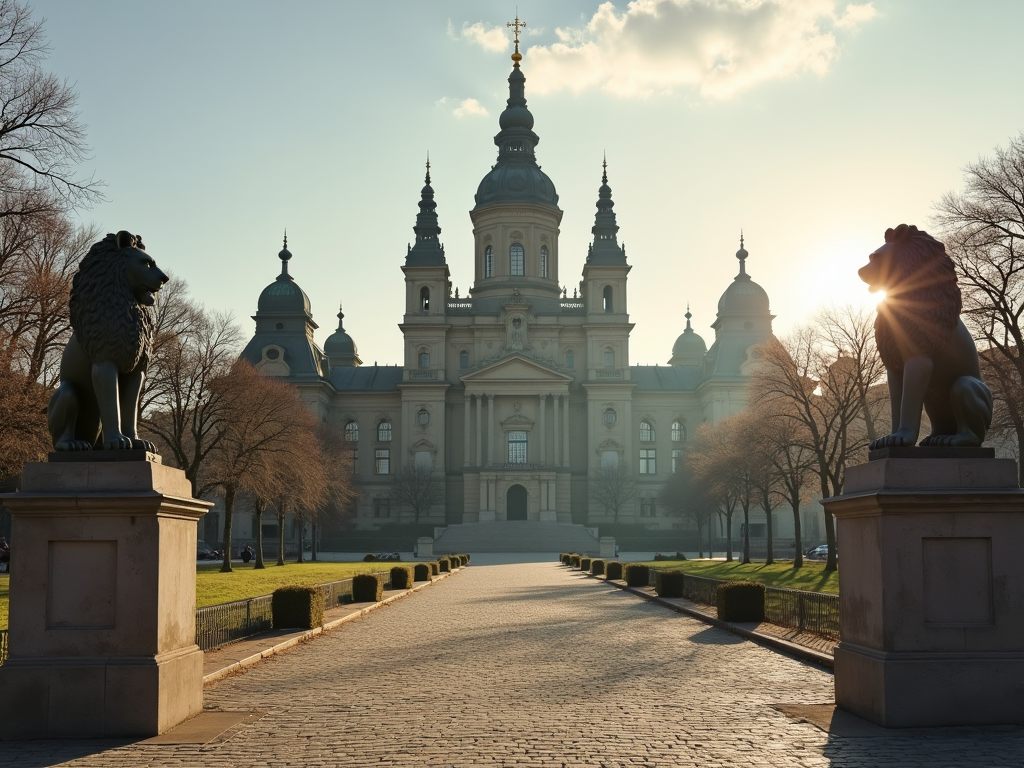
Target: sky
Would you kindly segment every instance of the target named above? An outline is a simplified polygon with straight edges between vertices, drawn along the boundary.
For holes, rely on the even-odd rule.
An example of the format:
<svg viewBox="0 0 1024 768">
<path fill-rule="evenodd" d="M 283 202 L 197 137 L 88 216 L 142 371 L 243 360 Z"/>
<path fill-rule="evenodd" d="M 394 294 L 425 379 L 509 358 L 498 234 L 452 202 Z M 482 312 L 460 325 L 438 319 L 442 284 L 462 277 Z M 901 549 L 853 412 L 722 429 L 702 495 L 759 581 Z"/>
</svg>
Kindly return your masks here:
<svg viewBox="0 0 1024 768">
<path fill-rule="evenodd" d="M 518 0 L 526 94 L 540 140 L 537 159 L 561 196 L 560 279 L 572 296 L 585 260 L 605 152 L 620 232 L 630 264 L 631 364 L 666 364 L 689 302 L 695 330 L 710 344 L 718 299 L 736 273 L 740 230 L 749 254 L 746 271 L 769 292 L 777 335 L 785 335 L 828 303 L 874 305 L 855 271 L 882 241 L 885 229 L 906 222 L 927 228 L 935 201 L 962 184 L 964 167 L 1023 131 L 1024 4 L 1016 0 L 872 0 L 614 0 Z M 166 2 L 33 0 L 34 14 L 45 18 L 51 52 L 46 67 L 75 85 L 91 151 L 80 173 L 105 180 L 105 201 L 77 214 L 83 223 L 143 234 L 149 252 L 209 309 L 231 311 L 248 339 L 258 295 L 280 272 L 279 252 L 287 228 L 292 274 L 310 298 L 320 345 L 336 327 L 339 301 L 364 363 L 401 364 L 404 279 L 401 270 L 415 218 L 427 152 L 452 282 L 464 296 L 473 279 L 473 235 L 469 215 L 477 185 L 497 158 L 493 138 L 507 97 L 515 4 L 485 1 L 271 2 L 236 0 Z"/>
</svg>

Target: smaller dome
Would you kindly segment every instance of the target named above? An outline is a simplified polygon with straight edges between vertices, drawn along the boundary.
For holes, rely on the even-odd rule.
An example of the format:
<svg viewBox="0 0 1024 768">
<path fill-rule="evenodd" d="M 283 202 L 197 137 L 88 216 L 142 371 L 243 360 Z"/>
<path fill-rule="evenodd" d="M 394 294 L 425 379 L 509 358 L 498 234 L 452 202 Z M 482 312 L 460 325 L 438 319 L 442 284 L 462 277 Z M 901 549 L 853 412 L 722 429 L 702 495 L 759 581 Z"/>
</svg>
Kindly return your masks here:
<svg viewBox="0 0 1024 768">
<path fill-rule="evenodd" d="M 698 365 L 708 350 L 702 337 L 694 332 L 691 325 L 692 316 L 688 307 L 685 315 L 686 319 L 686 327 L 684 331 L 677 339 L 672 349 L 672 356 L 669 362 L 670 365 Z"/>
<path fill-rule="evenodd" d="M 339 306 L 339 321 L 337 330 L 326 339 L 323 349 L 332 366 L 343 365 L 358 365 L 362 363 L 359 359 L 357 346 L 352 338 L 343 328 L 344 313 Z"/>
</svg>

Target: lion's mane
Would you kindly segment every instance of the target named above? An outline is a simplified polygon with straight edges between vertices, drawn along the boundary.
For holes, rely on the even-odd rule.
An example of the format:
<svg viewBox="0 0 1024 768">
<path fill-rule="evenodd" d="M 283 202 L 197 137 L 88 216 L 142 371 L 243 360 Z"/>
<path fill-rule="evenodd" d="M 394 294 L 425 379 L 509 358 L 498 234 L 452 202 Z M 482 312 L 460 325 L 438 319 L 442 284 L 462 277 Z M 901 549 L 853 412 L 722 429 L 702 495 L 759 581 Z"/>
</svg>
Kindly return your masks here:
<svg viewBox="0 0 1024 768">
<path fill-rule="evenodd" d="M 945 251 L 944 245 L 927 233 L 912 226 L 902 224 L 885 232 L 885 243 L 895 245 L 890 251 L 889 278 L 886 286 L 886 298 L 879 306 L 875 322 L 876 343 L 883 363 L 889 370 L 902 370 L 903 356 L 898 343 L 900 337 L 910 340 L 926 355 L 932 356 L 946 344 L 957 325 L 962 307 L 962 300 L 953 263 Z"/>
<path fill-rule="evenodd" d="M 79 342 L 89 358 L 95 362 L 113 361 L 122 374 L 147 365 L 152 346 L 155 324 L 153 308 L 138 303 L 125 275 L 125 262 L 115 234 L 111 233 L 91 247 L 73 278 L 69 304 L 71 324 Z"/>
</svg>

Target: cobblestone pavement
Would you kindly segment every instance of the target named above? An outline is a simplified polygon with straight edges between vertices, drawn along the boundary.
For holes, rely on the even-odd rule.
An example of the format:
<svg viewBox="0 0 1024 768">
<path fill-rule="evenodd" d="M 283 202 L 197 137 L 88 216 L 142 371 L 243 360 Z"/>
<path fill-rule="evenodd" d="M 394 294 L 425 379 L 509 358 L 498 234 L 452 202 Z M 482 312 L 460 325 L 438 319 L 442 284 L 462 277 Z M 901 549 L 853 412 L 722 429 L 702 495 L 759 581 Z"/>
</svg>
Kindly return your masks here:
<svg viewBox="0 0 1024 768">
<path fill-rule="evenodd" d="M 107 744 L 95 741 L 0 743 L 0 766 L 152 766 L 407 766 L 411 768 L 471 768 L 475 766 L 845 766 L 958 767 L 1024 765 L 1024 728 L 938 729 L 893 733 L 872 727 L 843 736 L 786 717 L 775 706 L 831 703 L 831 675 L 552 563 L 469 567 L 450 579 L 206 688 L 206 707 L 224 710 L 265 709 L 266 715 L 206 745 Z"/>
</svg>

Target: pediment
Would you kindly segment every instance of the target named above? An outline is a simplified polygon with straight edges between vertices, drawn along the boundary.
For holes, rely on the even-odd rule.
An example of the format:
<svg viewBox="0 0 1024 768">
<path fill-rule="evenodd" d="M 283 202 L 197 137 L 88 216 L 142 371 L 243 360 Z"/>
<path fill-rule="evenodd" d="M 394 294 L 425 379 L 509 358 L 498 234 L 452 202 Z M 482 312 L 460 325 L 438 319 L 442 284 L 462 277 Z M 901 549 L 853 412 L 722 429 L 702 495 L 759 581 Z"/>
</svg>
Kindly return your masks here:
<svg viewBox="0 0 1024 768">
<path fill-rule="evenodd" d="M 512 355 L 459 378 L 466 384 L 500 382 L 546 382 L 554 384 L 567 384 L 573 381 L 572 377 L 548 367 L 521 355 Z"/>
</svg>

